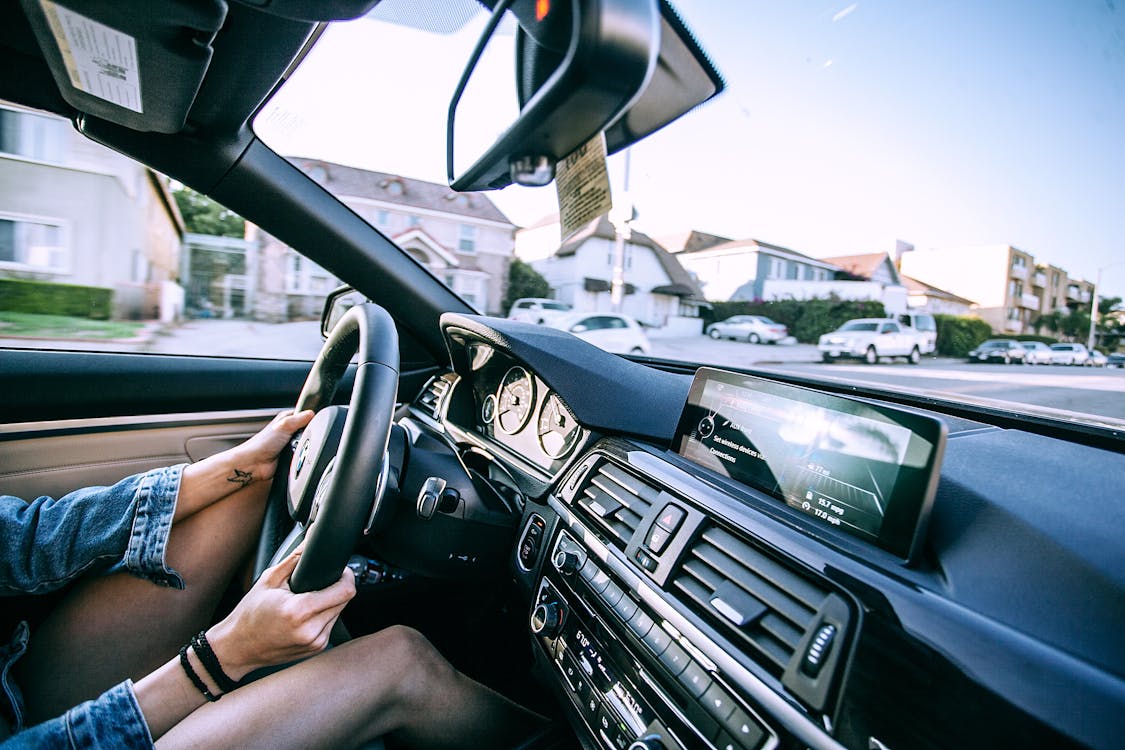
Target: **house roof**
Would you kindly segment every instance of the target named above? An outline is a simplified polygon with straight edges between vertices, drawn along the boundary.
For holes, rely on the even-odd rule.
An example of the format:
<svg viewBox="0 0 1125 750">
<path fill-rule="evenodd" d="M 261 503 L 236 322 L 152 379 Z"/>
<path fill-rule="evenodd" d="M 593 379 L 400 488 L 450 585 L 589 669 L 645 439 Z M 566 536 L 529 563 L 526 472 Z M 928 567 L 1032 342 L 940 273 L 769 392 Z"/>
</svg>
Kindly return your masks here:
<svg viewBox="0 0 1125 750">
<path fill-rule="evenodd" d="M 644 233 L 634 230 L 630 234 L 630 244 L 649 248 L 669 279 L 669 284 L 656 287 L 653 291 L 659 294 L 673 293 L 678 296 L 704 300 L 705 296 L 697 282 L 683 267 L 676 258 L 660 244 Z M 612 240 L 616 239 L 616 231 L 607 216 L 603 216 L 591 222 L 577 232 L 556 251 L 555 255 L 559 257 L 573 256 L 585 242 L 593 238 Z M 673 286 L 677 287 L 676 292 L 660 291 Z"/>
<path fill-rule="evenodd" d="M 962 297 L 919 280 L 902 274 L 901 276 L 904 285 L 907 289 L 908 293 L 919 294 L 925 294 L 926 296 L 938 298 L 971 306 L 977 304 L 975 301 Z"/>
<path fill-rule="evenodd" d="M 674 254 L 682 252 L 694 252 L 732 241 L 732 239 L 696 230 L 687 231 L 660 237 L 657 241 L 670 252 Z"/>
<path fill-rule="evenodd" d="M 458 193 L 447 186 L 392 174 L 354 168 L 326 161 L 299 157 L 290 157 L 291 161 L 324 187 L 337 195 L 364 198 L 410 207 L 424 209 L 514 225 L 487 196 L 479 193 Z M 317 166 L 324 170 L 323 176 L 311 171 Z"/>
<path fill-rule="evenodd" d="M 739 240 L 733 240 L 709 247 L 698 249 L 690 252 L 700 252 L 721 251 L 726 252 L 742 250 L 763 252 L 769 255 L 792 259 L 811 265 L 835 270 L 839 270 L 837 266 L 825 260 L 815 258 L 785 247 L 750 238 Z"/>
<path fill-rule="evenodd" d="M 886 252 L 873 253 L 827 257 L 820 260 L 835 265 L 853 275 L 865 279 L 871 279 L 881 264 L 888 263 L 893 269 L 893 263 Z"/>
</svg>

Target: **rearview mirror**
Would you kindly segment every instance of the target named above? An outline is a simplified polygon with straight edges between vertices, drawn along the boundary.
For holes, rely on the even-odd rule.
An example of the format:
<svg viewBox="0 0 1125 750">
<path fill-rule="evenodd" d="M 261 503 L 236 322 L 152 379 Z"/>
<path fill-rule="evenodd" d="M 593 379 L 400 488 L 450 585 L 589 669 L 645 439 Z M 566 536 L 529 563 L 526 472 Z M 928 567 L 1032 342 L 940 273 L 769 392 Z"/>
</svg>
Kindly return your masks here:
<svg viewBox="0 0 1125 750">
<path fill-rule="evenodd" d="M 498 189 L 514 183 L 532 186 L 548 184 L 554 177 L 556 164 L 603 131 L 609 155 L 627 147 L 659 129 L 721 92 L 724 81 L 667 0 L 500 0 L 471 57 L 450 104 L 447 128 L 447 175 L 452 188 L 459 191 Z"/>
<path fill-rule="evenodd" d="M 447 172 L 451 187 L 460 191 L 494 189 L 513 183 L 543 186 L 553 180 L 555 164 L 610 125 L 644 88 L 655 66 L 660 43 L 658 0 L 500 0 L 466 66 L 450 105 L 447 132 Z M 509 83 L 514 61 L 515 86 Z"/>
</svg>

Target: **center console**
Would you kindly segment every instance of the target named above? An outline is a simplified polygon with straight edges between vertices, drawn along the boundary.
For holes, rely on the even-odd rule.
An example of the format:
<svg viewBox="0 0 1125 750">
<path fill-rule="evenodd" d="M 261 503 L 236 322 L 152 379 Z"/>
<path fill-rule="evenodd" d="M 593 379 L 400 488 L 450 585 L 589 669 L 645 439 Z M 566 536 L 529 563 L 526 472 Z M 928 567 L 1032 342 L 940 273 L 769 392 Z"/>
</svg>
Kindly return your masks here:
<svg viewBox="0 0 1125 750">
<path fill-rule="evenodd" d="M 751 711 L 717 675 L 717 667 L 671 623 L 629 592 L 635 588 L 622 581 L 572 534 L 563 528 L 549 542 L 530 617 L 530 629 L 553 668 L 561 677 L 565 693 L 589 731 L 606 749 L 627 750 L 694 748 L 766 750 L 777 745 L 776 735 Z"/>
</svg>

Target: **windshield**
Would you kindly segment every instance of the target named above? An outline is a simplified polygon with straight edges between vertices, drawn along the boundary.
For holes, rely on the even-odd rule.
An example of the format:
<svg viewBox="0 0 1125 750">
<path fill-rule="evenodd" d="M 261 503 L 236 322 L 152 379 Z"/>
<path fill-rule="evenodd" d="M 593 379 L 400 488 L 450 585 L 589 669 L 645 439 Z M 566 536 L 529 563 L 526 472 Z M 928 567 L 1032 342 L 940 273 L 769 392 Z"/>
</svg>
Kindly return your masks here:
<svg viewBox="0 0 1125 750">
<path fill-rule="evenodd" d="M 560 234 L 556 188 L 519 188 L 458 196 L 446 189 L 445 128 L 450 96 L 487 17 L 472 0 L 447 3 L 444 11 L 402 0 L 382 0 L 367 18 L 331 25 L 254 122 L 259 137 L 324 185 L 482 313 L 505 316 L 519 297 L 551 297 L 581 312 L 621 312 L 645 324 L 654 357 L 732 368 L 761 368 L 967 401 L 1017 402 L 1079 420 L 1125 418 L 1125 380 L 1117 370 L 1016 368 L 966 357 L 989 336 L 1028 336 L 1047 343 L 1074 341 L 1116 352 L 1125 328 L 1125 262 L 1119 255 L 1125 167 L 1125 10 L 1105 2 L 1036 3 L 830 2 L 808 3 L 679 1 L 674 5 L 726 80 L 726 90 L 712 101 L 608 161 L 615 205 L 635 207 L 622 262 L 625 295 L 612 299 L 614 225 L 602 220 L 570 244 Z M 842 324 L 857 318 L 896 318 L 905 313 L 937 319 L 879 337 L 875 353 L 817 348 L 821 335 L 833 331 L 877 331 L 876 322 Z M 731 334 L 710 324 L 749 313 L 786 330 Z M 512 96 L 511 61 L 495 69 L 496 100 Z"/>
</svg>

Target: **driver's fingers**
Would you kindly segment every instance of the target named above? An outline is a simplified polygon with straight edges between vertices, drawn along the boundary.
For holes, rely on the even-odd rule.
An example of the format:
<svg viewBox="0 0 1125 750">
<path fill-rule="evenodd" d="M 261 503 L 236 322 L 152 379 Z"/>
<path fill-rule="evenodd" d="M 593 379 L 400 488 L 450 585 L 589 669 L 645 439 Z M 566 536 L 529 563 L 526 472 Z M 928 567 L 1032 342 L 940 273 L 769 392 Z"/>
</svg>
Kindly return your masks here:
<svg viewBox="0 0 1125 750">
<path fill-rule="evenodd" d="M 303 545 L 301 545 L 273 567 L 266 569 L 259 580 L 265 585 L 271 588 L 280 588 L 286 585 L 296 566 L 300 558 L 303 551 Z"/>
<path fill-rule="evenodd" d="M 354 597 L 356 590 L 354 579 L 354 574 L 350 569 L 345 568 L 340 579 L 331 585 L 319 591 L 308 592 L 296 595 L 304 600 L 304 605 L 309 607 L 312 612 L 325 612 L 335 608 L 341 608 Z"/>
</svg>

